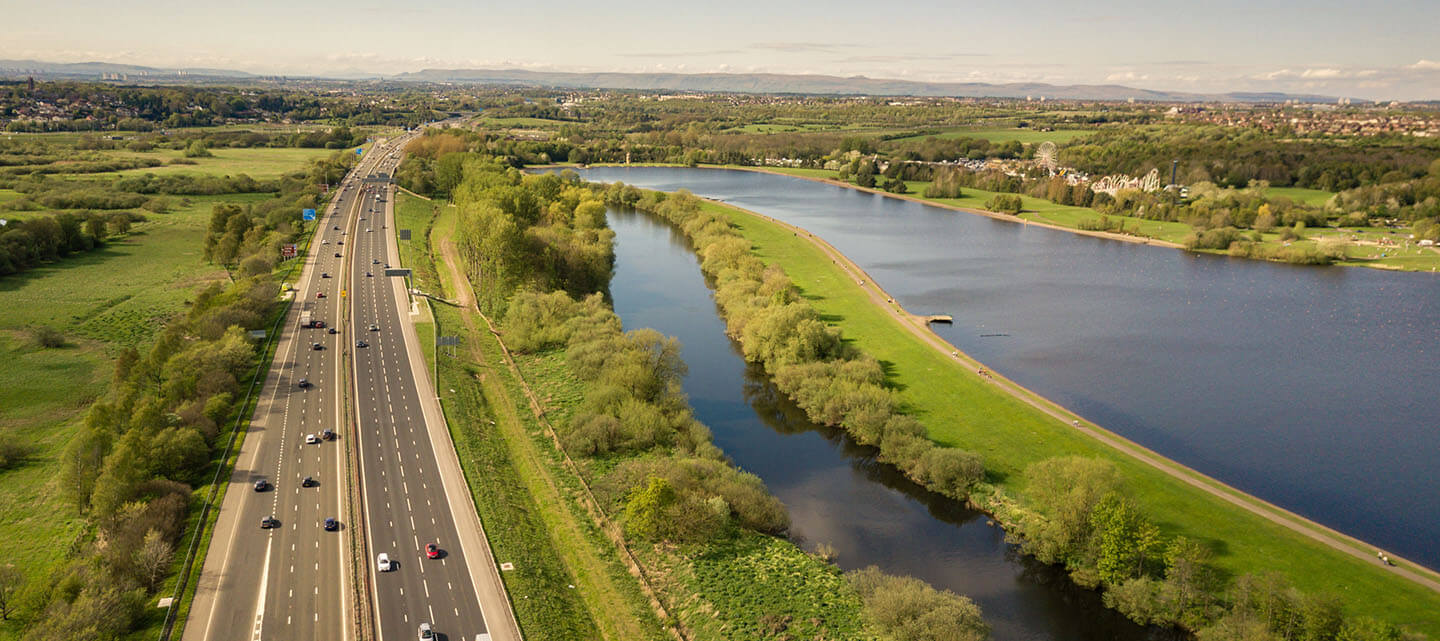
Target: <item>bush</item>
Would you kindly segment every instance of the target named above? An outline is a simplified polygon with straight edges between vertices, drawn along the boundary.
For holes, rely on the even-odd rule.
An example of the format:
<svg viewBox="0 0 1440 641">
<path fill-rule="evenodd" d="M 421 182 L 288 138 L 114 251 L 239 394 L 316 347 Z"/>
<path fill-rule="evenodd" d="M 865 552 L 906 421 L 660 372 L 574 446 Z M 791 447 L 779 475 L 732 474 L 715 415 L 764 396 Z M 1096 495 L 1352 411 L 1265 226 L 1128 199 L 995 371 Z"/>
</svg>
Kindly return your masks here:
<svg viewBox="0 0 1440 641">
<path fill-rule="evenodd" d="M 20 442 L 14 433 L 0 433 L 0 470 L 10 469 L 24 462 L 30 454 L 30 447 Z"/>
<path fill-rule="evenodd" d="M 984 205 L 984 209 L 994 212 L 1012 214 L 1012 215 L 1020 213 L 1023 208 L 1023 200 L 1018 194 L 996 194 L 987 199 Z"/>
<path fill-rule="evenodd" d="M 915 578 L 887 575 L 872 566 L 846 574 L 847 581 L 858 591 L 863 602 L 863 617 L 885 637 L 910 641 L 978 641 L 990 638 L 990 630 L 981 617 L 980 609 L 969 599 L 946 590 L 940 591 Z"/>
<path fill-rule="evenodd" d="M 48 349 L 59 348 L 65 346 L 66 342 L 64 334 L 59 330 L 50 326 L 41 325 L 34 327 L 30 330 L 32 340 L 37 346 Z"/>
</svg>

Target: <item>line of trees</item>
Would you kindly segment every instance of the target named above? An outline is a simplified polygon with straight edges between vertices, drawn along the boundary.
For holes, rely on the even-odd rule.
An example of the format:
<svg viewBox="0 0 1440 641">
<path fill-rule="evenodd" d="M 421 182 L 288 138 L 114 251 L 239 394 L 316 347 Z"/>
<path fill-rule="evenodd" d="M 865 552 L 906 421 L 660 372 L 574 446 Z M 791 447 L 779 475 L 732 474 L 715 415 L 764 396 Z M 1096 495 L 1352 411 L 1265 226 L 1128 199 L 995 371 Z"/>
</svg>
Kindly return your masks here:
<svg viewBox="0 0 1440 641">
<path fill-rule="evenodd" d="M 824 323 L 779 266 L 767 265 L 752 253 L 749 243 L 733 229 L 723 214 L 701 208 L 701 201 L 684 189 L 672 195 L 640 190 L 617 183 L 606 189 L 607 201 L 614 205 L 636 208 L 656 214 L 683 231 L 703 260 L 700 268 L 715 281 L 716 299 L 723 312 L 729 334 L 739 342 L 745 359 L 763 365 L 779 389 L 791 397 L 816 423 L 845 428 L 857 442 L 878 447 L 880 460 L 897 466 L 911 479 L 936 492 L 962 500 L 968 497 L 971 486 L 985 478 L 980 456 L 960 449 L 938 447 L 925 437 L 926 430 L 917 420 L 900 412 L 897 399 L 886 384 L 884 370 L 879 362 L 845 343 L 838 330 Z"/>
<path fill-rule="evenodd" d="M 176 542 L 183 532 L 194 500 L 191 489 L 213 466 L 214 451 L 224 425 L 237 410 L 244 382 L 254 371 L 258 348 L 244 331 L 265 326 L 277 306 L 279 287 L 267 274 L 223 286 L 217 283 L 201 292 L 187 315 L 170 323 L 145 354 L 130 348 L 120 353 L 110 391 L 87 412 L 81 431 L 62 452 L 60 481 L 69 499 L 94 529 L 94 536 L 67 561 L 22 588 L 17 595 L 16 616 L 26 623 L 26 641 L 122 638 L 143 620 L 148 600 L 171 569 Z"/>
<path fill-rule="evenodd" d="M 0 276 L 18 273 L 76 254 L 90 251 L 103 246 L 109 235 L 126 233 L 137 216 L 126 212 L 103 214 L 94 212 L 83 215 L 67 212 L 50 215 L 40 215 L 24 220 L 7 220 L 0 228 Z"/>
</svg>

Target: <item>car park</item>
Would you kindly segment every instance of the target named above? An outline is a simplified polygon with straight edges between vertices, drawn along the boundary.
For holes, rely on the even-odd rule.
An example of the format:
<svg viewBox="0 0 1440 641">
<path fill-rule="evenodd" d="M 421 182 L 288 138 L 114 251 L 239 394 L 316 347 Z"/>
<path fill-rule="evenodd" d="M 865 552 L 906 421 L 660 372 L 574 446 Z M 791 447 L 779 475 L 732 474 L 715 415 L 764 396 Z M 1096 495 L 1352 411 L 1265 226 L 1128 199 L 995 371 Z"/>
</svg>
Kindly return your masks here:
<svg viewBox="0 0 1440 641">
<path fill-rule="evenodd" d="M 381 572 L 388 572 L 392 570 L 394 566 L 387 553 L 380 553 L 377 557 L 377 569 Z"/>
</svg>

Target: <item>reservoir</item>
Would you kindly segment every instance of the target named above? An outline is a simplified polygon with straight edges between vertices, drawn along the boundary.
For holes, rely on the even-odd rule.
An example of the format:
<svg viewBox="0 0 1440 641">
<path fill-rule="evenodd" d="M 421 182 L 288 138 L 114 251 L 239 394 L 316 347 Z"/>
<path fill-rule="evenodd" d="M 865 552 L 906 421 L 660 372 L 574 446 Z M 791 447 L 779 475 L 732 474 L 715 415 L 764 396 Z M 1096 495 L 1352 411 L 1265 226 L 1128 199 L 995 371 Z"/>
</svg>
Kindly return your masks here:
<svg viewBox="0 0 1440 641">
<path fill-rule="evenodd" d="M 1354 268 L 1289 266 L 1143 246 L 1032 227 L 789 177 L 742 171 L 672 168 L 594 168 L 580 172 L 585 179 L 671 191 L 684 188 L 804 227 L 848 255 L 912 313 L 953 315 L 955 324 L 934 326 L 941 337 L 1003 374 L 1103 426 L 1231 485 L 1433 568 L 1440 565 L 1440 341 L 1440 275 Z M 693 381 L 721 361 L 663 318 L 682 309 L 657 309 L 644 321 L 634 316 L 641 306 L 663 305 L 656 290 L 674 272 L 649 275 L 653 283 L 625 284 L 636 264 L 660 258 L 627 254 L 624 215 L 617 215 L 616 307 L 628 327 L 649 326 L 683 338 Z M 756 473 L 746 456 L 779 458 L 781 469 L 803 456 L 727 436 L 724 419 L 706 415 L 707 391 L 688 381 L 686 388 L 723 449 Z M 847 537 L 918 524 L 884 520 L 850 526 Z M 764 401 L 774 394 L 752 374 L 745 384 L 746 396 Z M 799 526 L 813 506 L 781 493 Z M 869 473 L 863 455 L 847 461 L 852 481 Z M 801 532 L 813 541 L 837 544 L 838 534 L 811 529 Z M 795 419 L 775 405 L 766 421 L 788 426 Z M 965 526 L 966 536 L 1001 536 L 990 528 Z M 904 494 L 892 485 L 872 484 L 865 492 Z M 814 446 L 846 450 L 833 436 Z M 779 493 L 783 480 L 760 474 Z M 885 517 L 850 513 L 847 521 Z M 723 327 L 706 307 L 717 334 Z"/>
<path fill-rule="evenodd" d="M 792 517 L 792 536 L 808 550 L 825 543 L 837 550 L 836 563 L 847 570 L 874 564 L 891 573 L 910 575 L 975 599 L 999 641 L 1036 640 L 1092 641 L 1164 638 L 1165 632 L 1143 629 L 1102 606 L 1097 594 L 1074 587 L 1063 572 L 1017 555 L 999 528 L 987 525 L 985 516 L 912 484 L 890 466 L 874 462 L 872 449 L 854 444 L 840 432 L 810 423 L 801 410 L 770 384 L 762 369 L 747 364 L 727 334 L 696 258 L 685 239 L 664 222 L 647 214 L 610 210 L 609 221 L 616 234 L 616 270 L 610 286 L 615 309 L 627 329 L 652 328 L 680 339 L 689 372 L 683 383 L 697 417 L 713 430 L 715 443 L 741 468 L 759 476 L 786 505 Z"/>
</svg>

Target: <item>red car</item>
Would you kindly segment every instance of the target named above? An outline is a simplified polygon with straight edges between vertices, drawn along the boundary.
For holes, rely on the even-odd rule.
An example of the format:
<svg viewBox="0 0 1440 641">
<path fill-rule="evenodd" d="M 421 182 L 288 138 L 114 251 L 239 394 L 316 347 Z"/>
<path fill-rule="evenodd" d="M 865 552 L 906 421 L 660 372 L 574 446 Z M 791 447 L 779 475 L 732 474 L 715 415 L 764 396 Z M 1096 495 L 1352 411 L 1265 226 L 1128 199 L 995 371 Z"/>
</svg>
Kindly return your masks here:
<svg viewBox="0 0 1440 641">
<path fill-rule="evenodd" d="M 324 298 L 325 296 L 324 292 L 317 292 L 316 298 Z"/>
<path fill-rule="evenodd" d="M 438 558 L 440 554 L 438 547 L 435 543 L 427 543 L 425 547 L 425 551 L 427 558 L 434 559 Z"/>
</svg>

